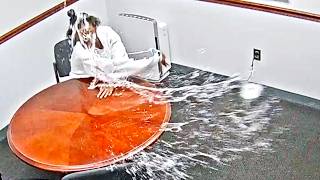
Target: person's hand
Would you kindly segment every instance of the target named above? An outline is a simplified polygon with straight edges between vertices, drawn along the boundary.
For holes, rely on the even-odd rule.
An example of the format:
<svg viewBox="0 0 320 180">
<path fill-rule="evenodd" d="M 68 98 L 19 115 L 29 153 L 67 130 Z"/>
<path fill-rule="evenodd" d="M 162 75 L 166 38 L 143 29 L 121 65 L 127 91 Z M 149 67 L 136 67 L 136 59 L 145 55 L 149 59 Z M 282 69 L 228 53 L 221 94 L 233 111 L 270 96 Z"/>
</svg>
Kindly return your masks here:
<svg viewBox="0 0 320 180">
<path fill-rule="evenodd" d="M 113 91 L 114 91 L 114 87 L 108 86 L 106 85 L 108 84 L 103 84 L 105 85 L 99 86 L 100 89 L 98 95 L 97 93 L 97 98 L 101 98 L 99 99 L 105 98 L 111 95 L 112 95 Z"/>
<path fill-rule="evenodd" d="M 91 82 L 88 88 L 88 89 L 92 89 L 91 90 L 96 88 L 97 84 L 99 80 L 96 78 L 94 78 Z"/>
</svg>

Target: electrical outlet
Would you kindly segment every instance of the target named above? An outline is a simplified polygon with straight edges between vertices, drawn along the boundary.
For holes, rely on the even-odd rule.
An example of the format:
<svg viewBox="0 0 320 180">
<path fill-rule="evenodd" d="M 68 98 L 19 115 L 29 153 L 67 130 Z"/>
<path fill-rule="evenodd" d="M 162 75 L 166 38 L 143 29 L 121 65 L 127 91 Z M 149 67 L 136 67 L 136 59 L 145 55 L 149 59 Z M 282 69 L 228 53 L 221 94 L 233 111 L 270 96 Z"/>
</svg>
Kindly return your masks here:
<svg viewBox="0 0 320 180">
<path fill-rule="evenodd" d="M 259 61 L 261 61 L 261 50 L 257 49 L 253 49 L 253 59 Z"/>
</svg>

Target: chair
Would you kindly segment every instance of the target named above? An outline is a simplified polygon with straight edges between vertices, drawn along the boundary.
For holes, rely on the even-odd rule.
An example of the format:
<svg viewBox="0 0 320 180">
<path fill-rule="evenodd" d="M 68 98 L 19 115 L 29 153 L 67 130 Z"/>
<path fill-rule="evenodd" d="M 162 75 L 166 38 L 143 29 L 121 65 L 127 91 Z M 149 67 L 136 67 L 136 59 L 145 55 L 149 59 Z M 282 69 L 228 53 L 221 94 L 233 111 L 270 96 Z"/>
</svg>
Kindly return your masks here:
<svg viewBox="0 0 320 180">
<path fill-rule="evenodd" d="M 72 48 L 69 43 L 67 38 L 57 43 L 54 47 L 55 62 L 53 62 L 53 65 L 56 81 L 58 84 L 61 80 L 61 77 L 68 77 L 71 71 L 71 67 L 70 60 L 72 52 Z M 161 81 L 169 74 L 168 71 L 170 67 L 165 70 L 167 71 L 163 71 L 163 65 L 159 64 L 161 63 L 159 61 L 158 67 L 154 75 L 151 79 L 145 79 L 152 82 L 159 82 Z M 129 53 L 128 54 L 129 57 L 134 59 L 137 60 L 154 56 L 154 52 L 155 53 L 159 52 L 154 49 L 150 49 L 146 51 L 144 51 Z"/>
<path fill-rule="evenodd" d="M 70 40 L 66 39 L 55 44 L 54 49 L 55 62 L 53 62 L 53 66 L 56 79 L 57 83 L 61 82 L 60 81 L 60 77 L 70 76 L 69 75 L 69 74 L 71 70 L 70 60 L 72 52 L 72 48 L 68 41 Z"/>
<path fill-rule="evenodd" d="M 88 179 L 103 180 L 107 179 L 110 180 L 132 180 L 132 179 L 131 175 L 127 172 L 127 169 L 129 169 L 133 167 L 133 163 L 131 162 L 127 162 L 120 164 L 116 164 L 105 167 L 98 168 L 90 170 L 81 171 L 79 172 L 75 172 L 68 174 L 63 177 L 62 176 L 62 180 L 84 180 Z M 141 180 L 141 177 L 136 178 Z"/>
</svg>

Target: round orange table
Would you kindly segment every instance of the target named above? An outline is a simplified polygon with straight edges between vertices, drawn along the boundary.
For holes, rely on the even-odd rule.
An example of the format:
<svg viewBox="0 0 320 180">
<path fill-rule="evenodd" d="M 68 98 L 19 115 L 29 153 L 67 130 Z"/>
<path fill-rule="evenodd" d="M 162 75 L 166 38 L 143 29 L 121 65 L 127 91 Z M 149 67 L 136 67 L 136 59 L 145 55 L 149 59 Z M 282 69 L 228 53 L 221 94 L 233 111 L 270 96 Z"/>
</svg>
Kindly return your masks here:
<svg viewBox="0 0 320 180">
<path fill-rule="evenodd" d="M 83 170 L 106 166 L 125 159 L 130 155 L 140 151 L 152 143 L 160 136 L 163 131 L 163 127 L 169 120 L 171 112 L 170 103 L 158 103 L 150 102 L 150 98 L 142 96 L 127 88 L 117 88 L 112 96 L 102 99 L 95 98 L 99 90 L 87 90 L 90 79 L 73 79 L 52 86 L 35 95 L 22 105 L 11 120 L 8 131 L 8 139 L 9 145 L 13 152 L 21 159 L 30 164 L 43 169 L 62 172 Z"/>
</svg>

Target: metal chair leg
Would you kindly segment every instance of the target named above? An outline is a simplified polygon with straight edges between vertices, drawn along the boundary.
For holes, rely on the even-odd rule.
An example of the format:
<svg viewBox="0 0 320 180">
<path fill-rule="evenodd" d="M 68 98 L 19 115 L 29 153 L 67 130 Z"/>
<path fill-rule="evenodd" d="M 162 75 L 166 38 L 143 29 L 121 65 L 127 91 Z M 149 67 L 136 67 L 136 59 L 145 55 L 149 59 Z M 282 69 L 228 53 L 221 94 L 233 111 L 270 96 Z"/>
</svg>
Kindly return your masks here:
<svg viewBox="0 0 320 180">
<path fill-rule="evenodd" d="M 57 65 L 54 61 L 53 63 L 53 66 L 55 75 L 56 81 L 58 84 L 60 82 L 58 73 L 57 69 Z"/>
</svg>

